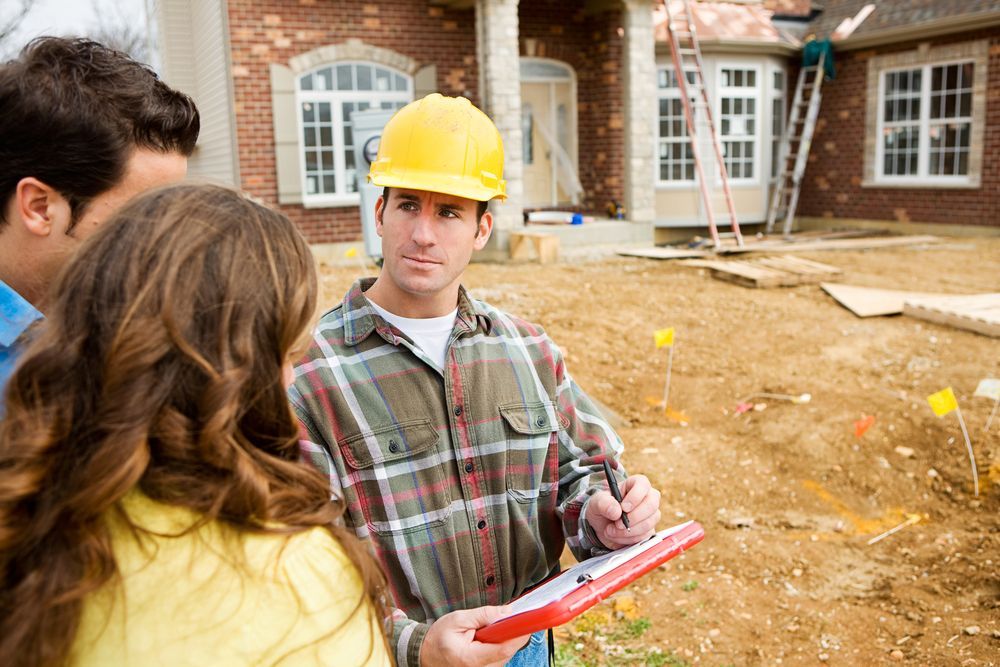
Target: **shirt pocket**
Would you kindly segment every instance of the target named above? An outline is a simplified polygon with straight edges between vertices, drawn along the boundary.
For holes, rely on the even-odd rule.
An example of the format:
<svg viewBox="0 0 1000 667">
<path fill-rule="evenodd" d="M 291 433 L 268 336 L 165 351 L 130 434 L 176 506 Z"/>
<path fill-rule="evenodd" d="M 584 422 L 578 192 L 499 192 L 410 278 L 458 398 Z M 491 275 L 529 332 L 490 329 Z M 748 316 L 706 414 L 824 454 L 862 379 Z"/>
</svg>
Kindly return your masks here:
<svg viewBox="0 0 1000 667">
<path fill-rule="evenodd" d="M 337 442 L 347 466 L 349 481 L 353 484 L 368 526 L 376 533 L 389 534 L 409 533 L 445 523 L 451 515 L 450 479 L 438 448 L 440 435 L 428 419 L 419 419 L 375 427 L 368 431 L 348 436 Z"/>
<path fill-rule="evenodd" d="M 553 403 L 549 401 L 507 404 L 499 407 L 506 435 L 506 472 L 507 490 L 517 501 L 527 503 L 552 493 L 558 486 L 558 438 L 560 429 L 567 426 L 562 416 L 558 414 Z"/>
</svg>

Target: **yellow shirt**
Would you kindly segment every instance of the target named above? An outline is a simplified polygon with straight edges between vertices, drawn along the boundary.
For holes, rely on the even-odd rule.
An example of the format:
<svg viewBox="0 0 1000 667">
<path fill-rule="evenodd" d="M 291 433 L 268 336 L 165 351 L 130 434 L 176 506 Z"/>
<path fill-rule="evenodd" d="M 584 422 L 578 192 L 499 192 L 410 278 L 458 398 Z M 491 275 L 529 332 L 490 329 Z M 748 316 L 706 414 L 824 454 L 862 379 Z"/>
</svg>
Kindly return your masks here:
<svg viewBox="0 0 1000 667">
<path fill-rule="evenodd" d="M 390 664 L 377 620 L 370 604 L 362 598 L 360 577 L 334 538 L 323 529 L 312 529 L 292 536 L 244 534 L 220 522 L 211 522 L 181 537 L 168 537 L 133 532 L 124 521 L 114 517 L 110 521 L 115 556 L 122 577 L 86 599 L 70 661 L 72 665 L 110 667 L 119 665 L 162 666 L 207 665 L 214 666 L 289 665 L 385 666 Z M 123 506 L 134 524 L 161 534 L 175 535 L 193 524 L 199 517 L 189 510 L 159 503 L 135 491 L 124 499 Z"/>
</svg>

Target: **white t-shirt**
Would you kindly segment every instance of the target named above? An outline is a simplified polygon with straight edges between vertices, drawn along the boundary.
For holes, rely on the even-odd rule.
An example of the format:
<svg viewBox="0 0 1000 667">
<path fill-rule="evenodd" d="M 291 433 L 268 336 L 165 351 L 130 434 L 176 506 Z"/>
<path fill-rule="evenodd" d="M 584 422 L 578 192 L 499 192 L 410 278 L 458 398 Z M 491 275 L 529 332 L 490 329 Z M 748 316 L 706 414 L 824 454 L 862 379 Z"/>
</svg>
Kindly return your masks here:
<svg viewBox="0 0 1000 667">
<path fill-rule="evenodd" d="M 406 318 L 391 313 L 369 299 L 368 301 L 376 312 L 388 322 L 407 335 L 430 359 L 436 363 L 439 369 L 444 369 L 448 343 L 457 315 L 457 308 L 445 316 L 430 318 Z"/>
</svg>

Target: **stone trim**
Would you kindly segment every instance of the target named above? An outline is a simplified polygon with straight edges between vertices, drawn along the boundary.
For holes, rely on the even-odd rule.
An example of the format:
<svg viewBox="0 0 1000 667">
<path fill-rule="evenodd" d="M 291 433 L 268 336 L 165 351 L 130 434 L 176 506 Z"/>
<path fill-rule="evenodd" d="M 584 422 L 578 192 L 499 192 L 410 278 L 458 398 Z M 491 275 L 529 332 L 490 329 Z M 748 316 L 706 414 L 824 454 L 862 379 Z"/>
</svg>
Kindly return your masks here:
<svg viewBox="0 0 1000 667">
<path fill-rule="evenodd" d="M 327 64 L 339 61 L 362 61 L 374 63 L 390 67 L 412 76 L 417 72 L 418 65 L 416 60 L 397 52 L 372 45 L 355 38 L 351 38 L 340 44 L 327 45 L 299 55 L 288 60 L 289 68 L 297 75 Z"/>
<path fill-rule="evenodd" d="M 911 185 L 900 183 L 891 185 L 895 187 L 926 188 L 977 188 L 981 186 L 985 133 L 989 51 L 989 39 L 969 41 L 933 47 L 928 43 L 923 43 L 916 49 L 900 52 L 874 56 L 868 60 L 866 88 L 866 107 L 863 187 L 889 187 L 889 185 L 876 181 L 876 158 L 879 139 L 877 135 L 879 107 L 879 88 L 881 75 L 885 70 L 913 66 L 919 66 L 955 60 L 972 60 L 974 64 L 974 77 L 972 89 L 972 130 L 970 142 L 968 183 L 954 184 L 915 183 Z"/>
<path fill-rule="evenodd" d="M 624 71 L 623 103 L 625 114 L 625 203 L 628 219 L 634 222 L 651 223 L 655 217 L 655 185 L 657 170 L 657 116 L 658 92 L 656 86 L 656 63 L 652 3 L 648 0 L 623 0 L 624 46 L 623 61 Z"/>
</svg>

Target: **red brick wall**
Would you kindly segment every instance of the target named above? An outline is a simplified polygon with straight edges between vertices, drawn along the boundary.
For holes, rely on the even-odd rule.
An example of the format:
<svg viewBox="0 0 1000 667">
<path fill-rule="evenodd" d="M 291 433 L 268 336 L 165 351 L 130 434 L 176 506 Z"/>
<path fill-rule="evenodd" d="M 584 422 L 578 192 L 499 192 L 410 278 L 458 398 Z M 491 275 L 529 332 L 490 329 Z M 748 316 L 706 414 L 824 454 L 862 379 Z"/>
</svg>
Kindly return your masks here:
<svg viewBox="0 0 1000 667">
<path fill-rule="evenodd" d="M 799 215 L 912 222 L 948 223 L 978 225 L 1000 225 L 1000 30 L 994 29 L 934 40 L 932 46 L 988 37 L 990 41 L 989 72 L 981 188 L 971 189 L 862 187 L 866 107 L 867 65 L 870 58 L 878 54 L 916 49 L 917 43 L 905 44 L 897 47 L 837 53 L 837 78 L 824 84 L 821 112 L 811 150 L 798 209 Z"/>
<path fill-rule="evenodd" d="M 438 88 L 443 94 L 458 95 L 468 92 L 475 103 L 478 92 L 478 74 L 475 55 L 474 10 L 454 10 L 431 5 L 425 0 L 395 0 L 391 3 L 359 0 L 270 0 L 228 0 L 228 5 L 234 78 L 237 137 L 242 188 L 272 205 L 278 205 L 269 73 L 269 63 L 287 64 L 290 58 L 320 47 L 356 38 L 373 45 L 393 50 L 415 59 L 419 66 L 437 65 Z M 360 240 L 360 219 L 357 207 L 306 209 L 300 205 L 278 207 L 297 224 L 312 242 L 339 242 Z"/>
<path fill-rule="evenodd" d="M 579 175 L 584 191 L 580 209 L 604 211 L 611 198 L 622 203 L 624 196 L 625 147 L 623 95 L 623 38 L 619 33 L 622 23 L 620 10 L 592 13 L 582 10 L 583 3 L 572 3 L 559 0 L 522 0 L 519 5 L 521 55 L 559 60 L 574 68 L 577 80 Z"/>
</svg>

